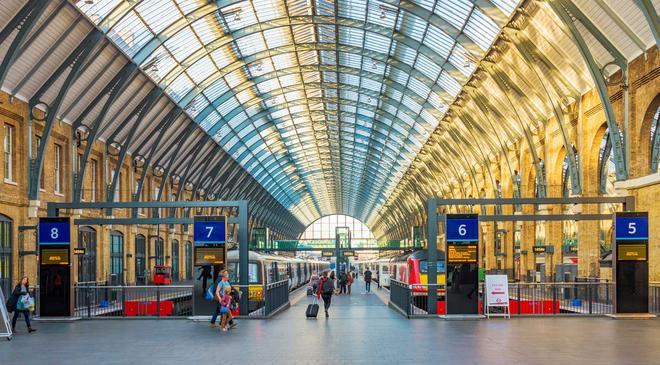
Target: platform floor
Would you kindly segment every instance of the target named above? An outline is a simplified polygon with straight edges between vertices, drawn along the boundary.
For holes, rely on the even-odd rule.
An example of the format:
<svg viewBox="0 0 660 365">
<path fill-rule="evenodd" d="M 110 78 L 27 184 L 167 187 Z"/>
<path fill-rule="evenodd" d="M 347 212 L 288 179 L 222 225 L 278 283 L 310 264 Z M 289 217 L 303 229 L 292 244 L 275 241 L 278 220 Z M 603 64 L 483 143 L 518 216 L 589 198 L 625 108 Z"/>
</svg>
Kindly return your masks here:
<svg viewBox="0 0 660 365">
<path fill-rule="evenodd" d="M 305 297 L 271 320 L 242 320 L 235 330 L 225 333 L 209 328 L 208 324 L 183 320 L 90 320 L 71 323 L 35 323 L 38 332 L 28 335 L 21 321 L 18 333 L 10 343 L 0 339 L 0 363 L 5 364 L 222 364 L 399 364 L 407 363 L 434 364 L 600 364 L 660 364 L 660 320 L 632 321 L 618 321 L 607 318 L 520 318 L 457 322 L 432 319 L 407 320 L 384 304 L 378 295 L 365 295 L 359 284 L 351 296 L 334 297 L 329 320 L 320 313 L 318 320 L 305 320 L 304 312 L 309 299 Z"/>
</svg>

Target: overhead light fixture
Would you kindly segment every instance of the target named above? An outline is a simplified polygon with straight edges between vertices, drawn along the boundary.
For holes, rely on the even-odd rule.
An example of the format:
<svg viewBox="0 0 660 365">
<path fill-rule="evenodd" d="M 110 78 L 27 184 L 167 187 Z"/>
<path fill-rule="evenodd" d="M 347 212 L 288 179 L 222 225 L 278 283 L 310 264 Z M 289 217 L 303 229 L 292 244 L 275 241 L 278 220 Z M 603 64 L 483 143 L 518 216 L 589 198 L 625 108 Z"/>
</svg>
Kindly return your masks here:
<svg viewBox="0 0 660 365">
<path fill-rule="evenodd" d="M 226 18 L 233 16 L 233 21 L 235 21 L 236 22 L 241 20 L 241 19 L 240 15 L 242 10 L 239 6 L 238 8 L 235 8 L 224 11 L 222 11 L 222 13 L 225 17 Z"/>
<path fill-rule="evenodd" d="M 95 2 L 95 0 L 85 0 L 85 4 L 89 5 L 93 5 Z"/>
</svg>

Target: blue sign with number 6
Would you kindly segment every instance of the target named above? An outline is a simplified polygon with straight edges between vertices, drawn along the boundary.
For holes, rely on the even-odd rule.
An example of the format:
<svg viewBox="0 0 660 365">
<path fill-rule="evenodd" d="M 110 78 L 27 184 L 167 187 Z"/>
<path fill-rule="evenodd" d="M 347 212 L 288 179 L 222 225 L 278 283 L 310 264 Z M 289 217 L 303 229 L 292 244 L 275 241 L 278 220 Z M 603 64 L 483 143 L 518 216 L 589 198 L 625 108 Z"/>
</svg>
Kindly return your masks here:
<svg viewBox="0 0 660 365">
<path fill-rule="evenodd" d="M 217 245 L 226 243 L 226 226 L 224 217 L 196 217 L 194 223 L 194 241 L 196 245 Z"/>
<path fill-rule="evenodd" d="M 447 231 L 446 238 L 448 242 L 474 242 L 478 241 L 478 218 L 452 218 L 448 216 L 446 225 Z"/>
<path fill-rule="evenodd" d="M 648 240 L 648 216 L 617 216 L 615 220 L 615 224 L 616 240 Z"/>
<path fill-rule="evenodd" d="M 38 245 L 70 245 L 70 223 L 68 218 L 42 218 L 39 220 L 38 233 Z"/>
</svg>

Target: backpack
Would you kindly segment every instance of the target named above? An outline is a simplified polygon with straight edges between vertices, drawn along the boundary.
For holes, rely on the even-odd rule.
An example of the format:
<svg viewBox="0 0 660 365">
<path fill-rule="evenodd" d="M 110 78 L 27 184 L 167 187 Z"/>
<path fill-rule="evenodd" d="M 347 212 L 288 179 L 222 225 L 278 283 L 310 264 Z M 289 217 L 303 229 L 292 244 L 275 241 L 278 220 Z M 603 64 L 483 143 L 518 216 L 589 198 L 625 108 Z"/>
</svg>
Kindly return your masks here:
<svg viewBox="0 0 660 365">
<path fill-rule="evenodd" d="M 216 286 L 215 284 L 211 284 L 207 289 L 205 295 L 205 300 L 210 301 L 212 301 L 213 300 L 215 296 L 215 292 Z"/>
<path fill-rule="evenodd" d="M 326 295 L 330 295 L 333 293 L 334 289 L 334 287 L 332 281 L 328 279 L 326 279 L 326 280 L 322 282 L 322 294 Z"/>
</svg>

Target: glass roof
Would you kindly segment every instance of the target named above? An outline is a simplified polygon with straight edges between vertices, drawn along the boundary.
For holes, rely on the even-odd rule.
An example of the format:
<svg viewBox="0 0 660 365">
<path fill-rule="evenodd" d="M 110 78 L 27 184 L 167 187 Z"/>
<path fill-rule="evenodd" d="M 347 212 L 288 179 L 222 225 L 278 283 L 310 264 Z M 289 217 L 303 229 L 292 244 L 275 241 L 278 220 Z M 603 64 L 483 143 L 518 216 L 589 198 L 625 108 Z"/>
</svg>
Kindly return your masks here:
<svg viewBox="0 0 660 365">
<path fill-rule="evenodd" d="M 475 2 L 468 0 L 427 1 L 423 0 L 389 1 L 361 0 L 216 1 L 198 0 L 85 0 L 77 2 L 79 9 L 95 22 L 120 49 L 130 57 L 241 165 L 279 201 L 304 223 L 309 223 L 321 216 L 336 213 L 348 214 L 364 220 L 382 205 L 433 131 L 499 32 L 501 27 L 486 14 L 494 11 L 508 19 L 520 0 L 495 0 Z"/>
</svg>

